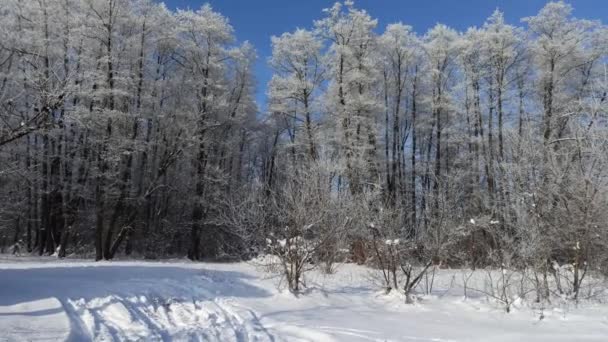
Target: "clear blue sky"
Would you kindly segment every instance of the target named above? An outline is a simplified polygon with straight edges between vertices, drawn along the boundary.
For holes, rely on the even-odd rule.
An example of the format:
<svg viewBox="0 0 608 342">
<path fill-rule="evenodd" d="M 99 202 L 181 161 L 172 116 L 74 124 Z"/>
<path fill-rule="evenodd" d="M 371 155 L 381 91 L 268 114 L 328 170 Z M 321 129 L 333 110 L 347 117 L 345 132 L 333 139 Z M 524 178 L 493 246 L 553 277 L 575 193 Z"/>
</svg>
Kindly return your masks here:
<svg viewBox="0 0 608 342">
<path fill-rule="evenodd" d="M 230 19 L 239 41 L 249 40 L 256 47 L 259 57 L 256 67 L 256 75 L 258 82 L 257 97 L 259 105 L 264 106 L 266 84 L 270 78 L 271 74 L 266 62 L 271 53 L 269 37 L 291 31 L 297 28 L 311 28 L 314 20 L 323 17 L 322 9 L 329 7 L 336 1 L 332 0 L 163 0 L 169 8 L 197 9 L 205 3 L 210 3 L 214 9 Z M 356 7 L 365 9 L 375 18 L 379 19 L 379 30 L 383 30 L 387 24 L 400 21 L 414 27 L 415 31 L 422 34 L 437 23 L 442 23 L 461 31 L 473 26 L 480 26 L 496 7 L 501 9 L 509 23 L 519 25 L 522 17 L 534 15 L 544 6 L 547 0 L 355 0 Z M 605 23 L 608 23 L 608 0 L 567 0 L 574 8 L 574 17 L 589 19 L 598 19 Z"/>
</svg>

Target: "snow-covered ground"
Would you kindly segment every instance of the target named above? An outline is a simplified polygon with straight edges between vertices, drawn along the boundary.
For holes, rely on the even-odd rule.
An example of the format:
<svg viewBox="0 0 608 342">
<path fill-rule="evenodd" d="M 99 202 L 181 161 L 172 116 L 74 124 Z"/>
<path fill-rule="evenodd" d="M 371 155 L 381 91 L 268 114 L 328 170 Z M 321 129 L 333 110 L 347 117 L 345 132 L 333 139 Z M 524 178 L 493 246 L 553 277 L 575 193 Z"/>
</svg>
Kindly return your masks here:
<svg viewBox="0 0 608 342">
<path fill-rule="evenodd" d="M 314 272 L 307 276 L 308 291 L 297 298 L 285 290 L 276 289 L 278 281 L 251 263 L 225 264 L 175 262 L 91 262 L 72 260 L 17 258 L 0 257 L 0 341 L 282 341 L 608 341 L 608 306 L 597 303 L 566 306 L 544 311 L 544 319 L 539 320 L 539 311 L 524 305 L 516 306 L 508 315 L 500 306 L 481 297 L 464 299 L 457 281 L 462 278 L 459 271 L 440 271 L 435 281 L 434 295 L 423 297 L 416 305 L 405 305 L 400 295 L 385 295 L 371 282 L 369 269 L 353 265 L 341 265 L 333 276 L 327 276 Z"/>
</svg>

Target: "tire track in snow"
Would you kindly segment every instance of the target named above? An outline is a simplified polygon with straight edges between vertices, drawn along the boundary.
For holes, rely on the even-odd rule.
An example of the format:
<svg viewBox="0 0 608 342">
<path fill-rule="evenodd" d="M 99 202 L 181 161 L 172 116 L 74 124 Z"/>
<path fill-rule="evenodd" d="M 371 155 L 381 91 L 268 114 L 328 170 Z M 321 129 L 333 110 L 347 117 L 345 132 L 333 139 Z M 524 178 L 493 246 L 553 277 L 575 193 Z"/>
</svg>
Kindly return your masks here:
<svg viewBox="0 0 608 342">
<path fill-rule="evenodd" d="M 115 296 L 97 298 L 87 301 L 83 299 L 71 301 L 64 305 L 73 326 L 70 341 L 88 340 L 101 341 L 170 341 L 175 338 L 198 339 L 208 341 L 275 342 L 275 339 L 262 324 L 253 311 L 236 308 L 232 305 L 231 299 L 194 300 L 190 302 L 171 298 L 166 300 L 160 296 L 149 294 L 129 297 Z"/>
</svg>

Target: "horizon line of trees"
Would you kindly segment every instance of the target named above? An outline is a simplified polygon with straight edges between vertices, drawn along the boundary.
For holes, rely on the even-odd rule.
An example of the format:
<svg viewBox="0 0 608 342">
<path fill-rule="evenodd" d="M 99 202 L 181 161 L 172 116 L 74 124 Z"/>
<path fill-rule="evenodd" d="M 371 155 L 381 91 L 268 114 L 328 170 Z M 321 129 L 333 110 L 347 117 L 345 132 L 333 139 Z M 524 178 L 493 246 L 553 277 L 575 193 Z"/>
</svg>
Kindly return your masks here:
<svg viewBox="0 0 608 342">
<path fill-rule="evenodd" d="M 547 3 L 536 16 L 524 18 L 525 27 L 508 24 L 498 9 L 481 26 L 458 32 L 440 23 L 421 36 L 405 23 L 391 24 L 378 34 L 377 21 L 351 1 L 334 4 L 310 27 L 272 37 L 272 79 L 267 86 L 268 112 L 259 114 L 254 98 L 255 84 L 252 68 L 256 55 L 250 43 L 237 44 L 227 19 L 207 5 L 196 11 L 173 11 L 148 0 L 9 0 L 0 7 L 2 38 L 0 47 L 0 244 L 6 246 L 22 240 L 27 251 L 45 254 L 95 255 L 96 260 L 111 259 L 119 253 L 157 257 L 186 255 L 194 261 L 209 258 L 247 258 L 265 250 L 282 255 L 299 270 L 312 260 L 331 262 L 346 248 L 352 261 L 382 260 L 378 241 L 401 241 L 396 266 L 410 261 L 483 266 L 533 267 L 545 282 L 554 262 L 572 264 L 579 284 L 588 270 L 608 270 L 608 124 L 608 28 L 598 21 L 573 18 L 571 6 L 562 1 Z"/>
</svg>

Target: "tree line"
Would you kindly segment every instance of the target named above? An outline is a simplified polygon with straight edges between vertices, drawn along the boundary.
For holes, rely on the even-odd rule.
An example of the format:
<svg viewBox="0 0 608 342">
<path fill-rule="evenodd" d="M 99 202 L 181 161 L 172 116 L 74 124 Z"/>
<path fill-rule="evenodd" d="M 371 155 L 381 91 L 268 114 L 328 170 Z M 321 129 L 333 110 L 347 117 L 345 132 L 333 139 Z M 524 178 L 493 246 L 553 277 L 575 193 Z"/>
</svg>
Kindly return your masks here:
<svg viewBox="0 0 608 342">
<path fill-rule="evenodd" d="M 245 258 L 266 251 L 282 255 L 293 270 L 305 270 L 311 262 L 330 262 L 345 257 L 361 262 L 388 259 L 385 251 L 422 264 L 437 263 L 483 266 L 533 267 L 545 283 L 554 262 L 573 265 L 579 283 L 588 270 L 607 270 L 608 174 L 607 89 L 608 28 L 598 21 L 574 18 L 571 6 L 561 1 L 547 3 L 537 15 L 523 19 L 520 26 L 508 24 L 498 9 L 481 26 L 458 32 L 440 23 L 421 36 L 405 23 L 390 24 L 381 32 L 376 19 L 350 1 L 333 4 L 307 29 L 300 29 L 271 38 L 272 54 L 268 61 L 274 75 L 267 86 L 267 110 L 260 113 L 254 98 L 255 84 L 252 67 L 257 55 L 249 43 L 238 44 L 228 20 L 207 5 L 196 11 L 174 11 L 148 0 L 9 0 L 2 4 L 0 52 L 0 230 L 4 247 L 19 242 L 31 253 L 91 255 L 100 261 L 121 254 L 155 257 L 187 255 L 192 260 L 211 258 Z"/>
</svg>

